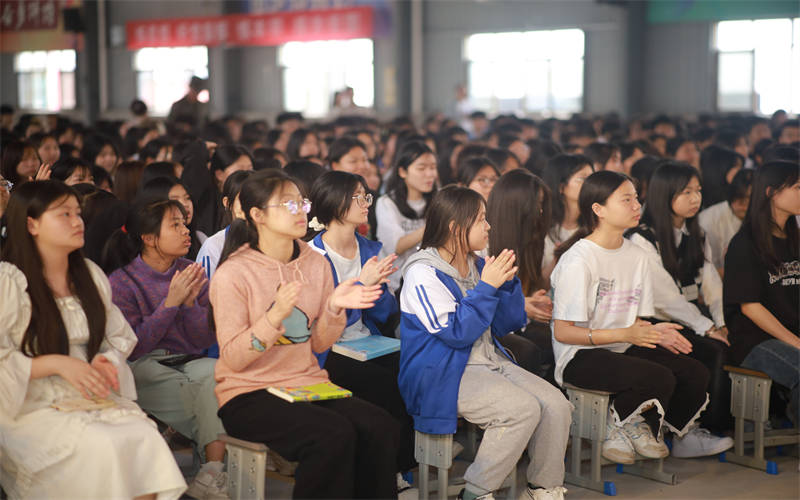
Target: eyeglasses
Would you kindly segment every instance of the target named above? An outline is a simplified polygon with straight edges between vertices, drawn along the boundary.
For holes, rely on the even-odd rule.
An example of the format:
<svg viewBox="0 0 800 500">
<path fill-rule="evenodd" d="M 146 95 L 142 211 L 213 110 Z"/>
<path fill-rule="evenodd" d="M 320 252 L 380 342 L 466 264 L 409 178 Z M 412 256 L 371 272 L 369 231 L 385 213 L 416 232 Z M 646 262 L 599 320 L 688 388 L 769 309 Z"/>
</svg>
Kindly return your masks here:
<svg viewBox="0 0 800 500">
<path fill-rule="evenodd" d="M 483 186 L 486 187 L 492 186 L 497 182 L 498 178 L 496 177 L 478 177 L 474 179 L 476 181 Z"/>
<path fill-rule="evenodd" d="M 352 196 L 352 199 L 356 200 L 359 207 L 368 207 L 372 205 L 373 201 L 373 194 L 369 193 L 365 195 Z"/>
<path fill-rule="evenodd" d="M 13 187 L 13 183 L 9 181 L 4 179 L 0 179 L 0 188 L 5 188 L 9 193 Z"/>
<path fill-rule="evenodd" d="M 286 208 L 292 215 L 296 215 L 300 209 L 303 213 L 308 214 L 311 209 L 311 201 L 304 197 L 300 203 L 296 200 L 290 200 L 283 203 L 271 205 L 267 205 L 264 207 L 278 207 L 282 206 Z"/>
</svg>

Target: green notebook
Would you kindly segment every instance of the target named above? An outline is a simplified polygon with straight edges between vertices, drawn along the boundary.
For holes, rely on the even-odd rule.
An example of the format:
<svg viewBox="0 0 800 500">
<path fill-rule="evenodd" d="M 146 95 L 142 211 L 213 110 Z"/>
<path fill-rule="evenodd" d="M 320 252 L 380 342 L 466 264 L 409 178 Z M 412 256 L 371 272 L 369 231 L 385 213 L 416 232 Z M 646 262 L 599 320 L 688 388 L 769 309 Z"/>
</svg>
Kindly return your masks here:
<svg viewBox="0 0 800 500">
<path fill-rule="evenodd" d="M 319 401 L 335 399 L 347 398 L 352 396 L 352 392 L 330 382 L 296 387 L 271 387 L 267 388 L 268 392 L 291 403 L 295 402 L 310 401 Z"/>
</svg>

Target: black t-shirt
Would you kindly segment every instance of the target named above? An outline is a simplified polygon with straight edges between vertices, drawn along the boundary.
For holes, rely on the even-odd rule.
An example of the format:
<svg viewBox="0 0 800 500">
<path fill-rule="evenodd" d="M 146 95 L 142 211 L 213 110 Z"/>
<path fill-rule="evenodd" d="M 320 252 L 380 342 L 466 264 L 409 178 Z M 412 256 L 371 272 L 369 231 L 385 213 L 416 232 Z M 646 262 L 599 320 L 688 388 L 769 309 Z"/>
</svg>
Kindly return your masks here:
<svg viewBox="0 0 800 500">
<path fill-rule="evenodd" d="M 725 269 L 723 283 L 724 312 L 731 345 L 729 360 L 739 365 L 754 346 L 773 337 L 759 328 L 741 312 L 740 304 L 758 302 L 771 312 L 787 329 L 796 335 L 800 335 L 800 256 L 793 255 L 787 240 L 773 236 L 773 244 L 781 263 L 777 270 L 770 270 L 759 256 L 750 234 L 743 229 L 734 236 L 729 245 L 725 260 Z"/>
</svg>

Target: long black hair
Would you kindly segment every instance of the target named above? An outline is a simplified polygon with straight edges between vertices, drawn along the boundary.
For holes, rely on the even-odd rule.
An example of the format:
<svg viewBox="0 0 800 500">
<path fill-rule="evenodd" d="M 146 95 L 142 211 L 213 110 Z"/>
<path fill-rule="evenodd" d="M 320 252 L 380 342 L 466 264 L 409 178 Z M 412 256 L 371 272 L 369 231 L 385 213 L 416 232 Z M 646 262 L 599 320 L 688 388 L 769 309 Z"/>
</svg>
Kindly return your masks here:
<svg viewBox="0 0 800 500">
<path fill-rule="evenodd" d="M 395 204 L 402 215 L 409 219 L 418 219 L 424 217 L 436 192 L 436 184 L 430 192 L 421 194 L 426 201 L 426 205 L 422 215 L 418 214 L 415 210 L 410 207 L 408 203 L 408 188 L 406 184 L 405 179 L 400 176 L 399 172 L 401 169 L 406 171 L 412 163 L 425 154 L 432 154 L 435 160 L 435 155 L 431 149 L 422 141 L 410 141 L 403 144 L 402 148 L 397 152 L 395 161 L 391 175 L 387 184 L 387 192 L 390 198 Z"/>
<path fill-rule="evenodd" d="M 795 217 L 788 217 L 784 228 L 778 228 L 772 214 L 772 199 L 778 191 L 789 188 L 798 182 L 800 178 L 800 165 L 796 163 L 783 161 L 774 161 L 766 163 L 757 169 L 753 177 L 752 192 L 747 212 L 740 230 L 748 232 L 756 248 L 756 253 L 770 270 L 777 270 L 781 262 L 773 243 L 773 230 L 779 229 L 785 232 L 792 255 L 798 255 L 800 249 L 798 244 L 799 236 L 798 226 Z"/>
<path fill-rule="evenodd" d="M 552 241 L 558 241 L 558 228 L 563 222 L 566 212 L 566 205 L 563 197 L 562 190 L 566 185 L 574 174 L 588 165 L 594 170 L 593 161 L 586 156 L 573 154 L 559 154 L 552 158 L 542 172 L 542 179 L 549 188 L 551 192 L 551 210 L 552 216 L 550 229 Z"/>
<path fill-rule="evenodd" d="M 542 180 L 525 169 L 516 169 L 507 172 L 500 177 L 489 196 L 487 207 L 487 220 L 491 226 L 489 237 L 489 255 L 497 255 L 504 249 L 514 250 L 519 268 L 518 275 L 522 284 L 523 292 L 526 296 L 545 285 L 541 269 L 544 250 L 544 240 L 550 225 L 550 190 Z"/>
<path fill-rule="evenodd" d="M 681 281 L 682 277 L 697 275 L 705 260 L 703 248 L 705 239 L 696 215 L 685 220 L 686 228 L 689 234 L 686 241 L 688 250 L 683 259 L 679 259 L 672 220 L 672 202 L 694 177 L 701 183 L 700 173 L 693 167 L 685 163 L 670 161 L 659 166 L 653 174 L 649 182 L 647 200 L 641 222 L 652 230 L 658 244 L 657 248 L 660 254 L 663 266 L 675 280 Z"/>
<path fill-rule="evenodd" d="M 703 207 L 705 208 L 725 200 L 728 182 L 726 176 L 731 169 L 744 166 L 744 158 L 733 150 L 716 145 L 710 145 L 703 150 L 700 157 L 700 166 L 704 181 L 704 186 Z"/>
<path fill-rule="evenodd" d="M 6 213 L 8 236 L 0 255 L 0 260 L 15 265 L 24 274 L 27 281 L 27 290 L 31 303 L 31 317 L 21 344 L 22 353 L 30 357 L 51 354 L 69 355 L 69 344 L 68 335 L 52 291 L 47 283 L 43 271 L 44 265 L 36 244 L 27 227 L 28 218 L 38 219 L 50 206 L 66 202 L 71 196 L 80 202 L 80 197 L 75 190 L 59 181 L 47 180 L 26 183 L 15 189 L 10 199 Z M 89 361 L 96 355 L 105 336 L 106 318 L 105 306 L 80 249 L 76 249 L 68 254 L 68 282 L 83 310 L 87 319 L 89 334 L 87 357 Z"/>
<path fill-rule="evenodd" d="M 604 206 L 608 199 L 624 182 L 628 181 L 633 184 L 633 180 L 625 174 L 617 172 L 604 170 L 591 174 L 584 182 L 580 190 L 578 202 L 579 207 L 578 228 L 573 235 L 554 250 L 554 256 L 556 261 L 577 241 L 590 235 L 598 227 L 599 219 L 592 209 L 594 202 Z"/>
<path fill-rule="evenodd" d="M 136 258 L 144 249 L 143 235 L 149 235 L 159 236 L 161 232 L 162 222 L 166 213 L 173 209 L 177 209 L 185 217 L 184 207 L 177 201 L 165 199 L 142 199 L 134 204 L 128 214 L 124 225 L 113 232 L 103 248 L 101 260 L 103 270 L 108 274 L 119 268 L 126 266 Z"/>
</svg>

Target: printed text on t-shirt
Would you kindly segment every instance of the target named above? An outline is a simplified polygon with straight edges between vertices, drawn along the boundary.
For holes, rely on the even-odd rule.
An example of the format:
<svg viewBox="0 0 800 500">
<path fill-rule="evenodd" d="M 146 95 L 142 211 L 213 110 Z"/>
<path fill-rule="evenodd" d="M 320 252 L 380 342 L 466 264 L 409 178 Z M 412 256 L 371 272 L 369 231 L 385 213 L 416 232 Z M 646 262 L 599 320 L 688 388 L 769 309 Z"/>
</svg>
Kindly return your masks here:
<svg viewBox="0 0 800 500">
<path fill-rule="evenodd" d="M 641 298 L 642 290 L 640 285 L 631 290 L 614 290 L 615 280 L 611 279 L 599 278 L 596 300 L 596 310 L 601 310 L 610 313 L 624 313 L 633 308 L 637 308 Z"/>
</svg>

